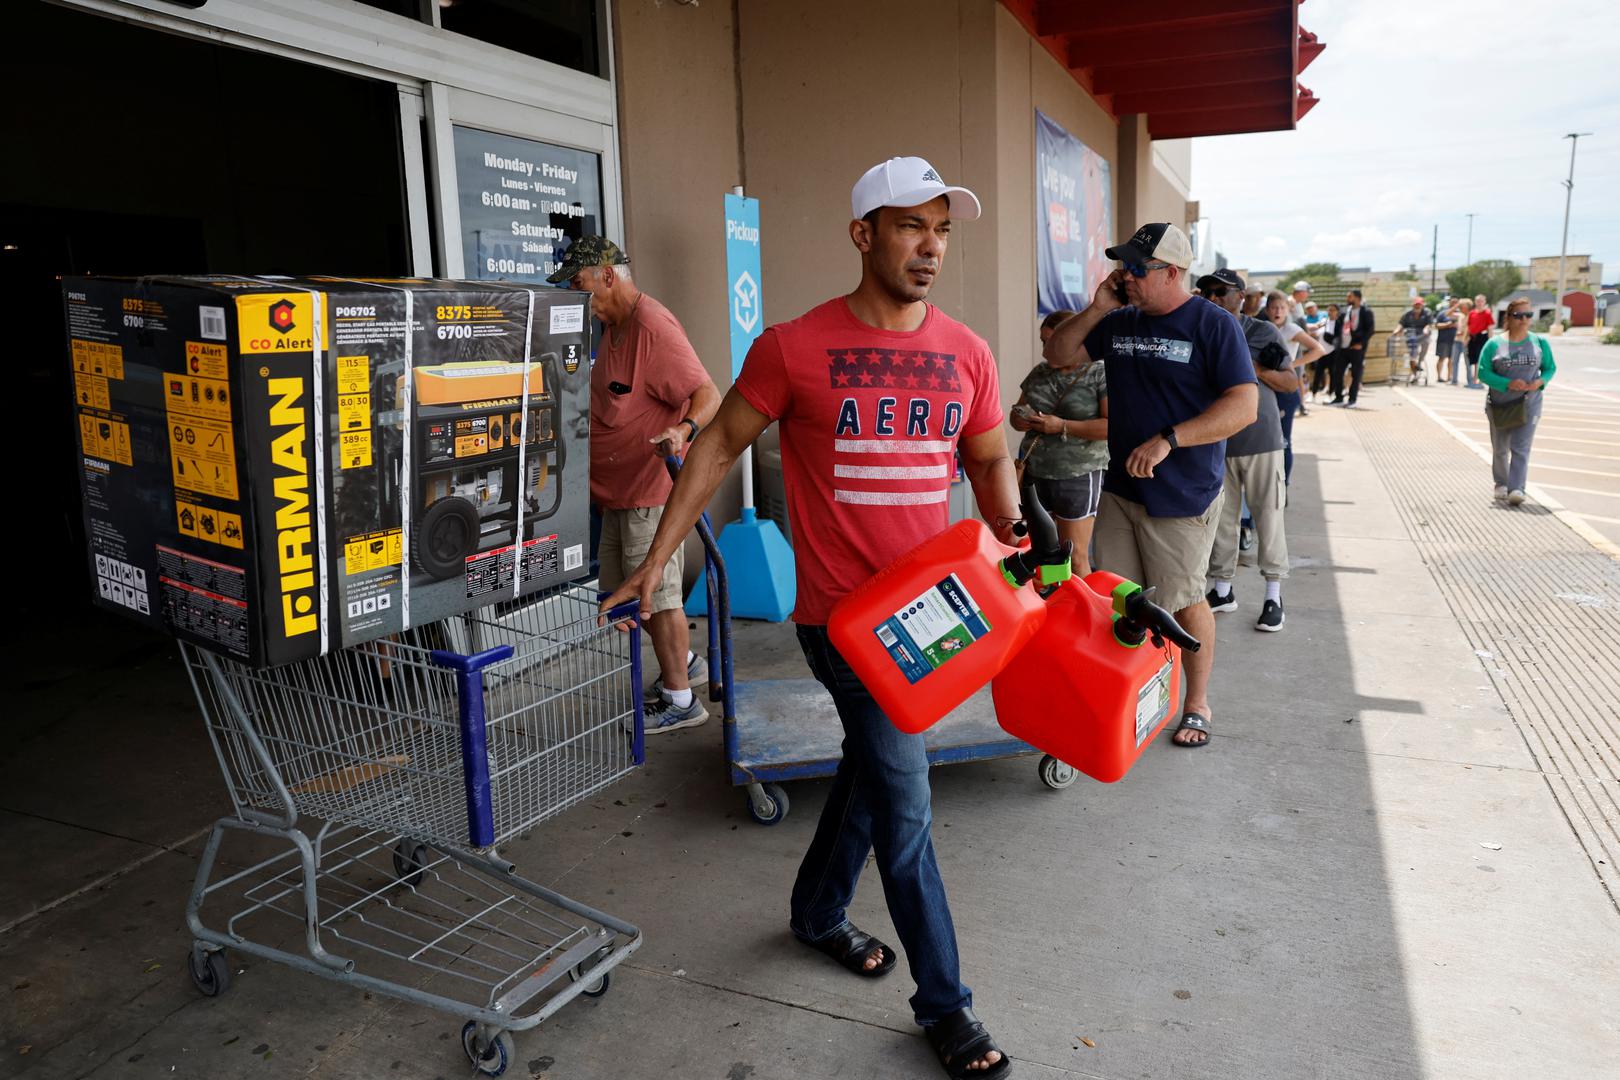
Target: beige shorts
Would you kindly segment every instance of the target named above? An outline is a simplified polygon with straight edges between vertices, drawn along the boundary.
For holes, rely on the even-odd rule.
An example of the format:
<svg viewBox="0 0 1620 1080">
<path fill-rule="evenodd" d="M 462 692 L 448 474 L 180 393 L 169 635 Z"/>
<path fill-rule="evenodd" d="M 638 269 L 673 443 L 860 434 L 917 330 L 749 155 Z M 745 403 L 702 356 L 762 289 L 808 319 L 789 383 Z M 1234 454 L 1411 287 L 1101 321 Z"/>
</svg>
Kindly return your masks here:
<svg viewBox="0 0 1620 1080">
<path fill-rule="evenodd" d="M 599 585 L 605 591 L 614 591 L 638 568 L 648 553 L 663 511 L 661 506 L 627 509 L 607 509 L 602 511 L 602 527 L 598 549 Z M 679 545 L 663 570 L 661 581 L 653 594 L 652 613 L 681 608 L 683 603 L 684 550 Z"/>
<path fill-rule="evenodd" d="M 1105 492 L 1101 498 L 1093 540 L 1096 567 L 1146 586 L 1157 586 L 1154 602 L 1174 613 L 1204 600 L 1205 579 L 1225 493 L 1218 494 L 1201 515 L 1175 518 L 1156 518 L 1149 515 L 1143 505 Z"/>
</svg>

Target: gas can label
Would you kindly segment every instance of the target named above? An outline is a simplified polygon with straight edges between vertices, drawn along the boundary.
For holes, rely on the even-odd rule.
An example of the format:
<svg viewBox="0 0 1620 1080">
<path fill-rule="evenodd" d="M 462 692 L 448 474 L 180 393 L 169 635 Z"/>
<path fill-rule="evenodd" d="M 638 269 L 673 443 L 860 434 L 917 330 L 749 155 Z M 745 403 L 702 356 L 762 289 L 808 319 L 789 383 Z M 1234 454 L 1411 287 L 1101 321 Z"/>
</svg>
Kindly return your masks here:
<svg viewBox="0 0 1620 1080">
<path fill-rule="evenodd" d="M 991 631 L 990 625 L 980 609 L 957 576 L 953 574 L 910 602 L 875 628 L 876 636 L 911 684 L 915 684 Z"/>
<path fill-rule="evenodd" d="M 1136 711 L 1136 743 L 1138 748 L 1167 716 L 1170 706 L 1170 686 L 1173 664 L 1167 660 L 1157 673 L 1138 692 Z"/>
</svg>

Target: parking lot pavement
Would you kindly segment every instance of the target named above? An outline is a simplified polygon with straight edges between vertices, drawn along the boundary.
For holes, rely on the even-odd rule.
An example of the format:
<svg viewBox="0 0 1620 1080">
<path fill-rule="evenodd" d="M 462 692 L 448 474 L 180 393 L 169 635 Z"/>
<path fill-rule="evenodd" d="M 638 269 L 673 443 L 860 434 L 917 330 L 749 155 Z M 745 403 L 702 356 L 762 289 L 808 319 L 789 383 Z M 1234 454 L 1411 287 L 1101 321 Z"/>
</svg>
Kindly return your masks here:
<svg viewBox="0 0 1620 1080">
<path fill-rule="evenodd" d="M 1535 435 L 1530 472 L 1531 481 L 1566 510 L 1609 541 L 1620 546 L 1620 346 L 1603 345 L 1595 333 L 1574 331 L 1551 340 L 1559 370 L 1546 393 L 1543 418 Z M 1459 387 L 1431 385 L 1401 391 L 1481 452 L 1489 453 L 1489 433 L 1483 410 L 1482 392 Z"/>
</svg>

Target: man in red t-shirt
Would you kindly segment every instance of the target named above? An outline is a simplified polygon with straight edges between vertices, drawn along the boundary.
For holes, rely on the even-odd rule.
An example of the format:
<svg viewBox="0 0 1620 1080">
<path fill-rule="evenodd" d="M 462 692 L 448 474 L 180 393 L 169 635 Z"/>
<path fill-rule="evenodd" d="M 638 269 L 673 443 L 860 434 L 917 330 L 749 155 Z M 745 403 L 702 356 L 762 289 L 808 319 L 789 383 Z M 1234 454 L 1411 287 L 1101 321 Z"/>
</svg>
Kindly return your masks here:
<svg viewBox="0 0 1620 1080">
<path fill-rule="evenodd" d="M 548 279 L 591 294 L 592 312 L 606 327 L 591 370 L 590 421 L 590 482 L 592 502 L 603 518 L 598 557 L 601 588 L 617 588 L 646 556 L 672 485 L 662 457 L 677 454 L 714 415 L 721 397 L 671 311 L 638 289 L 631 277 L 628 258 L 612 240 L 588 235 L 571 244 L 560 267 Z M 665 568 L 644 621 L 662 672 L 646 710 L 646 733 L 651 734 L 702 724 L 709 714 L 690 687 L 707 679 L 707 665 L 690 651 L 689 627 L 682 606 L 683 562 L 679 547 Z"/>
<path fill-rule="evenodd" d="M 644 564 L 604 603 L 604 610 L 637 594 L 646 612 L 662 569 L 738 456 L 773 421 L 779 420 L 786 492 L 797 558 L 797 633 L 811 670 L 831 695 L 845 731 L 843 757 L 792 892 L 789 926 L 796 937 L 864 978 L 882 976 L 896 964 L 894 949 L 855 928 L 845 913 L 869 853 L 875 849 L 889 910 L 918 988 L 910 1005 L 949 1074 L 996 1077 L 1011 1065 L 972 1013 L 970 992 L 961 982 L 955 934 L 931 842 L 928 764 L 922 737 L 895 729 L 829 641 L 825 624 L 834 603 L 912 547 L 948 527 L 948 490 L 958 450 L 983 515 L 1007 541 L 1019 512 L 1014 472 L 1006 444 L 995 360 L 984 340 L 925 301 L 942 265 L 952 220 L 977 219 L 979 200 L 965 188 L 951 187 L 921 158 L 894 158 L 868 171 L 854 187 L 849 235 L 861 258 L 862 279 L 854 291 L 762 333 L 706 435 L 694 444 Z"/>
</svg>

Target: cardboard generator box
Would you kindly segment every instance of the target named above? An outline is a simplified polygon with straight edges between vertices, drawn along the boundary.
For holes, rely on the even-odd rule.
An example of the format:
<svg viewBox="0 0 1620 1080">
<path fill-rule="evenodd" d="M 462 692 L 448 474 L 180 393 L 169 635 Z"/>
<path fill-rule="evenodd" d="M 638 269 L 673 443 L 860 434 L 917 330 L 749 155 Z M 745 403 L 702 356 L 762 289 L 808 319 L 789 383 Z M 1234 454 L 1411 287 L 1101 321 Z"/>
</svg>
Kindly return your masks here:
<svg viewBox="0 0 1620 1080">
<path fill-rule="evenodd" d="M 589 535 L 588 472 L 589 306 L 585 293 L 484 282 L 213 277 L 66 278 L 64 295 L 80 448 L 85 525 L 97 602 L 208 648 L 264 667 L 320 654 L 587 576 Z"/>
</svg>

